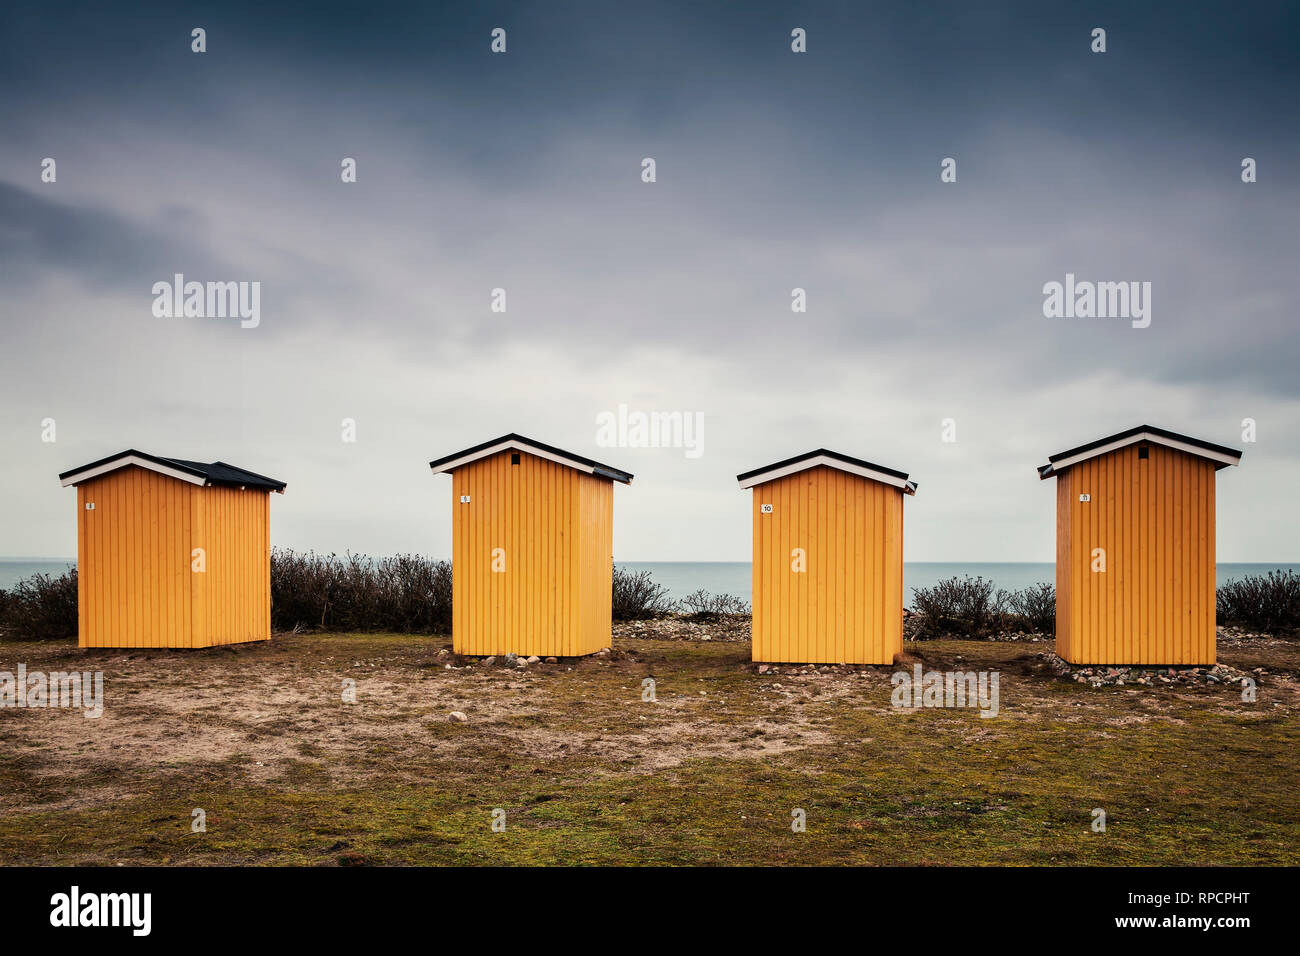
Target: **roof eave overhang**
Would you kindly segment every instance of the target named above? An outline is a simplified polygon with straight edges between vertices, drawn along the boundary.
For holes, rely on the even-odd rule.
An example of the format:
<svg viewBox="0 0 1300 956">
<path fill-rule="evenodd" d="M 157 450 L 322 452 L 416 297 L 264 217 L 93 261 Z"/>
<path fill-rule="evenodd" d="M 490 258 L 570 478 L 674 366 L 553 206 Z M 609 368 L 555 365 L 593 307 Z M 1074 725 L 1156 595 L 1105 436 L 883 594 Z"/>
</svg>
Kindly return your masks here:
<svg viewBox="0 0 1300 956">
<path fill-rule="evenodd" d="M 1049 457 L 1049 463 L 1038 468 L 1040 480 L 1055 476 L 1072 465 L 1139 443 L 1156 444 L 1187 453 L 1199 458 L 1213 462 L 1217 470 L 1224 467 L 1240 465 L 1241 453 L 1228 451 L 1187 442 L 1151 431 L 1141 431 L 1074 454 L 1066 454 Z"/>
<path fill-rule="evenodd" d="M 224 466 L 223 467 L 246 474 L 252 478 L 265 483 L 264 488 L 245 482 L 239 482 L 238 486 L 243 490 L 254 489 L 283 494 L 287 487 L 287 483 L 231 465 L 225 462 L 218 461 L 213 464 Z M 210 486 L 216 486 L 224 482 L 214 482 L 209 479 L 206 483 Z M 227 486 L 233 486 L 236 482 L 232 481 Z"/>
<path fill-rule="evenodd" d="M 736 476 L 739 487 L 745 489 L 823 465 L 851 474 L 877 481 L 888 486 L 895 487 L 910 495 L 914 495 L 918 484 L 906 477 L 888 473 L 880 470 L 846 462 L 826 455 L 817 455 L 791 464 Z"/>
<path fill-rule="evenodd" d="M 136 453 L 128 453 L 95 465 L 60 474 L 61 486 L 65 487 L 78 484 L 129 466 L 135 466 L 200 486 L 206 486 L 208 482 L 205 476 L 179 466 L 161 463 Z"/>
<path fill-rule="evenodd" d="M 585 462 L 533 444 L 518 438 L 508 438 L 447 460 L 430 462 L 431 474 L 449 473 L 461 467 L 505 451 L 518 450 L 569 467 L 586 474 L 630 484 L 633 478 L 632 474 L 595 463 Z"/>
</svg>

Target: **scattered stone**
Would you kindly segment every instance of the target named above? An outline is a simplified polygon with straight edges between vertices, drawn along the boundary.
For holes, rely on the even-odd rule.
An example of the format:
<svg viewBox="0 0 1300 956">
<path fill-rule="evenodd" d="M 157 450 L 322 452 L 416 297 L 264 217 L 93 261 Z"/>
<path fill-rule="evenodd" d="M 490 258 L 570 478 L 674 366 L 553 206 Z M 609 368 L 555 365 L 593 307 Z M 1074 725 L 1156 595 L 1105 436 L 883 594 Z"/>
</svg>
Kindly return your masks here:
<svg viewBox="0 0 1300 956">
<path fill-rule="evenodd" d="M 486 666 L 490 666 L 495 664 L 497 659 L 495 655 L 491 655 L 484 659 L 482 663 Z"/>
<path fill-rule="evenodd" d="M 1240 646 L 1244 645 L 1261 646 L 1272 646 L 1286 642 L 1280 635 L 1254 632 L 1235 626 L 1217 626 L 1217 643 L 1222 646 Z"/>
<path fill-rule="evenodd" d="M 757 669 L 758 674 L 767 674 L 771 670 L 770 665 L 766 664 L 760 664 Z"/>
<path fill-rule="evenodd" d="M 751 618 L 749 614 L 723 615 L 707 620 L 692 620 L 689 614 L 669 614 L 654 619 L 614 622 L 612 632 L 615 643 L 624 639 L 689 640 L 705 642 L 748 642 L 751 638 Z"/>
<path fill-rule="evenodd" d="M 554 656 L 549 656 L 545 659 L 545 663 L 550 664 L 558 664 L 558 659 Z"/>
<path fill-rule="evenodd" d="M 527 663 L 531 665 L 539 663 L 541 659 L 535 655 L 530 655 L 527 659 Z"/>
<path fill-rule="evenodd" d="M 453 711 L 448 714 L 448 722 L 463 723 L 467 722 L 467 717 L 463 712 L 457 711 Z"/>
<path fill-rule="evenodd" d="M 1211 667 L 1148 667 L 1134 666 L 1072 665 L 1053 653 L 1039 653 L 1038 658 L 1046 661 L 1049 667 L 1058 677 L 1095 687 L 1110 686 L 1125 686 L 1131 682 L 1145 686 L 1182 684 L 1210 686 L 1214 685 L 1237 684 L 1252 675 L 1219 663 Z"/>
</svg>

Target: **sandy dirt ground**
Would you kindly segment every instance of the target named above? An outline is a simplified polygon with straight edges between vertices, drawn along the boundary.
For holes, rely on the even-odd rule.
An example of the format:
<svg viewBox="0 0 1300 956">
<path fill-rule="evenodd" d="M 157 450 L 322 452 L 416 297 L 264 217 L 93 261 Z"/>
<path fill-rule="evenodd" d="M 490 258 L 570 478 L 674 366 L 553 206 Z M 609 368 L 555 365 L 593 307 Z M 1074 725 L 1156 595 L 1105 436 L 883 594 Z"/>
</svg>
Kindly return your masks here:
<svg viewBox="0 0 1300 956">
<path fill-rule="evenodd" d="M 733 640 L 685 643 L 677 632 L 668 640 L 622 638 L 611 657 L 539 663 L 521 671 L 448 657 L 446 639 L 398 636 L 279 635 L 267 643 L 198 651 L 81 651 L 66 645 L 0 644 L 0 669 L 103 671 L 104 715 L 88 720 L 75 710 L 0 709 L 0 736 L 10 763 L 10 786 L 0 793 L 0 813 L 109 807 L 170 780 L 226 781 L 302 792 L 372 783 L 417 784 L 459 766 L 475 769 L 513 756 L 535 760 L 581 759 L 602 774 L 651 774 L 696 758 L 756 759 L 836 742 L 844 732 L 833 725 L 846 712 L 887 720 L 900 716 L 890 702 L 892 668 L 789 668 L 760 675 L 748 659 L 748 647 Z M 1059 686 L 1042 659 L 1051 644 L 921 643 L 908 643 L 907 665 L 1000 670 L 1003 713 L 1015 722 L 1051 720 L 1115 727 L 1185 720 L 1187 707 L 1241 713 L 1239 694 L 1226 687 L 1178 687 L 1149 692 L 1115 687 L 1062 700 Z M 1262 719 L 1294 714 L 1300 703 L 1295 644 L 1242 645 L 1225 648 L 1221 658 L 1247 669 L 1268 665 L 1266 702 L 1250 710 Z M 952 726 L 970 740 L 995 730 L 977 721 L 938 717 L 936 727 Z M 644 679 L 655 680 L 655 701 L 642 700 Z M 355 703 L 343 700 L 347 680 L 355 686 Z M 453 711 L 466 715 L 464 724 L 448 720 Z"/>
</svg>

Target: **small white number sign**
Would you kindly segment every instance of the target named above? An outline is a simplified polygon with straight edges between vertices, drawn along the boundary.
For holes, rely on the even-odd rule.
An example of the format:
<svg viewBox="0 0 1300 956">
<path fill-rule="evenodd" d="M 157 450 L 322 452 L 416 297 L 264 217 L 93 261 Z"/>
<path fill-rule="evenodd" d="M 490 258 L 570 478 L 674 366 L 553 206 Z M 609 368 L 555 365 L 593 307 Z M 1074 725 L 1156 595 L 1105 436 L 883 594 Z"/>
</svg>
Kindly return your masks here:
<svg viewBox="0 0 1300 956">
<path fill-rule="evenodd" d="M 773 513 L 773 504 L 761 504 L 760 509 L 761 513 L 765 514 L 769 514 Z"/>
<path fill-rule="evenodd" d="M 1080 494 L 1079 499 L 1080 502 L 1090 502 L 1090 494 Z"/>
<path fill-rule="evenodd" d="M 472 497 L 468 495 L 463 495 L 459 497 L 461 503 L 470 503 Z"/>
</svg>

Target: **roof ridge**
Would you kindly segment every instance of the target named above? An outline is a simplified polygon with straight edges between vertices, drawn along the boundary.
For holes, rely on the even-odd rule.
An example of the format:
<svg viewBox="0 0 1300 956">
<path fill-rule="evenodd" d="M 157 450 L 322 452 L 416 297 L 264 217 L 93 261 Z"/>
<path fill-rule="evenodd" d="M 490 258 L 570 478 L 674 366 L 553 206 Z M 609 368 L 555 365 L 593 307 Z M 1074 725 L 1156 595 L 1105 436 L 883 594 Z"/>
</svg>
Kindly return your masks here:
<svg viewBox="0 0 1300 956">
<path fill-rule="evenodd" d="M 202 479 L 191 483 L 203 485 L 252 486 L 282 493 L 288 483 L 219 460 L 210 462 L 156 455 L 130 448 L 123 451 L 59 474 L 60 481 L 65 486 L 83 481 L 130 466 L 142 467 L 185 480 Z"/>
<path fill-rule="evenodd" d="M 523 446 L 523 450 L 531 449 L 535 452 L 542 452 L 544 457 L 550 457 L 558 462 L 585 472 L 629 484 L 633 477 L 632 473 L 513 432 L 428 462 L 434 474 L 446 472 L 505 450 L 512 443 Z"/>
<path fill-rule="evenodd" d="M 910 480 L 908 473 L 824 448 L 817 449 L 739 474 L 736 478 L 743 488 L 751 487 L 762 480 L 762 476 L 771 474 L 776 478 L 828 463 L 819 459 L 827 459 L 832 463 L 853 466 L 841 470 L 900 488 L 909 494 L 914 494 L 918 486 L 917 482 Z"/>
<path fill-rule="evenodd" d="M 1217 462 L 1219 467 L 1238 464 L 1243 453 L 1239 450 L 1160 427 L 1144 423 L 1082 444 L 1058 453 L 1048 456 L 1048 464 L 1036 467 L 1041 480 L 1058 473 L 1056 468 L 1067 468 L 1077 463 L 1115 451 L 1146 438 L 1165 446 Z"/>
</svg>

